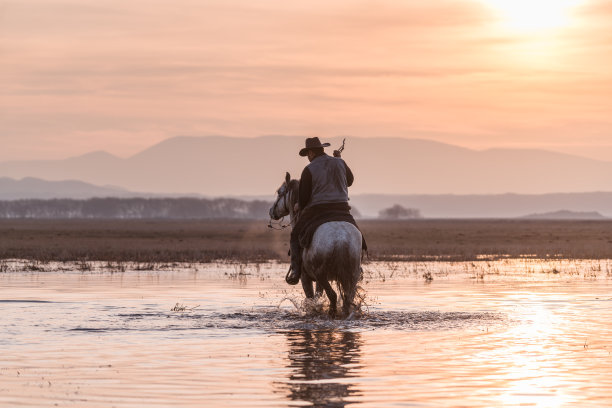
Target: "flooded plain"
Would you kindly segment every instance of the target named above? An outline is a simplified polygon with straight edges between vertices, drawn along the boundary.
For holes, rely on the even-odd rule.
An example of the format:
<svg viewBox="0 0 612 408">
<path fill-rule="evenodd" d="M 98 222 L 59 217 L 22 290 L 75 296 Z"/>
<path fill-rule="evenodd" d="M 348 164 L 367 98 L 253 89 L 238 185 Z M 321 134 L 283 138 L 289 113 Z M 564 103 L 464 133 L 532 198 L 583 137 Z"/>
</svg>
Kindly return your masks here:
<svg viewBox="0 0 612 408">
<path fill-rule="evenodd" d="M 17 261 L 5 263 L 0 278 L 0 406 L 5 407 L 259 407 L 279 406 L 354 407 L 517 407 L 612 406 L 612 261 L 564 261 L 504 260 L 457 263 L 434 262 L 404 263 L 369 263 L 364 266 L 361 315 L 351 320 L 328 320 L 323 303 L 305 305 L 299 288 L 284 284 L 285 264 L 235 265 L 231 264 L 167 265 L 152 270 L 98 265 L 30 265 Z"/>
</svg>

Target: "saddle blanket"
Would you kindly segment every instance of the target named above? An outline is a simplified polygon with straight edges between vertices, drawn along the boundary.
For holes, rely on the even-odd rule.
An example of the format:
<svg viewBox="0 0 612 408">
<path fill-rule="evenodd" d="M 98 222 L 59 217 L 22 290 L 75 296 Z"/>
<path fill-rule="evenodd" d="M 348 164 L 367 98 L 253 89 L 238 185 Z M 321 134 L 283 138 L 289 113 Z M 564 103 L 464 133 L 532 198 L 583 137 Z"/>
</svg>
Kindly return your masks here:
<svg viewBox="0 0 612 408">
<path fill-rule="evenodd" d="M 348 222 L 352 224 L 359 229 L 358 225 L 353 217 L 350 213 L 350 206 L 346 203 L 333 203 L 329 204 L 321 204 L 310 208 L 306 208 L 300 216 L 298 223 L 295 227 L 299 228 L 298 235 L 301 248 L 309 248 L 316 229 L 324 223 L 337 221 Z M 367 246 L 362 232 L 362 250 L 367 251 Z"/>
</svg>

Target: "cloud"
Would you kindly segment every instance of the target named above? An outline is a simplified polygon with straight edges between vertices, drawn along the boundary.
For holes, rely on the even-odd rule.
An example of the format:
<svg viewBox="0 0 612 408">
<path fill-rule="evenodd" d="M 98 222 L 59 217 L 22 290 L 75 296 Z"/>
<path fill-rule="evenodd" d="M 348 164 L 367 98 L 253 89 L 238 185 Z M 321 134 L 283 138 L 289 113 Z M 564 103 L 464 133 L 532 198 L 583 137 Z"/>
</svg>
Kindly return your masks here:
<svg viewBox="0 0 612 408">
<path fill-rule="evenodd" d="M 255 135 L 266 133 L 307 133 L 310 129 L 335 133 L 378 133 L 397 136 L 426 132 L 450 139 L 452 134 L 469 143 L 495 144 L 506 133 L 525 140 L 536 137 L 528 129 L 549 129 L 539 141 L 551 140 L 555 132 L 590 134 L 588 121 L 598 121 L 598 132 L 605 131 L 612 80 L 607 68 L 609 36 L 603 17 L 612 12 L 609 2 L 599 2 L 579 14 L 586 23 L 550 38 L 534 39 L 491 30 L 492 15 L 479 1 L 438 0 L 423 2 L 356 0 L 293 2 L 237 0 L 179 0 L 175 2 L 148 0 L 89 2 L 61 0 L 10 0 L 3 2 L 0 42 L 4 61 L 0 68 L 0 108 L 7 119 L 0 126 L 1 133 L 26 135 L 34 146 L 38 134 L 53 133 L 60 140 L 98 138 L 107 131 L 114 143 L 130 131 L 150 134 L 209 133 Z"/>
</svg>

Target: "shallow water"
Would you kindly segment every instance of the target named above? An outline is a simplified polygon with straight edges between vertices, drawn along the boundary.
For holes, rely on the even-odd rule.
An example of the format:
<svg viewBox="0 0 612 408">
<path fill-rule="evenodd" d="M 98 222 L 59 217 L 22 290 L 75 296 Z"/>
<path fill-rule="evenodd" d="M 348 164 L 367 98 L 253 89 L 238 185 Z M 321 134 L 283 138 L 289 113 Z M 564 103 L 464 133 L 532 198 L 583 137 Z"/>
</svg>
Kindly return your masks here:
<svg viewBox="0 0 612 408">
<path fill-rule="evenodd" d="M 377 407 L 606 406 L 612 405 L 612 261 L 564 262 L 510 261 L 457 263 L 372 263 L 365 266 L 366 276 L 362 283 L 366 296 L 361 316 L 352 320 L 329 320 L 324 313 L 301 306 L 302 297 L 298 288 L 289 287 L 282 282 L 286 265 L 175 265 L 160 271 L 111 272 L 100 265 L 81 273 L 70 267 L 47 266 L 51 271 L 21 272 L 17 261 L 0 275 L 0 407 L 59 407 L 223 406 L 234 407 L 257 406 Z M 185 311 L 170 311 L 176 304 Z"/>
</svg>

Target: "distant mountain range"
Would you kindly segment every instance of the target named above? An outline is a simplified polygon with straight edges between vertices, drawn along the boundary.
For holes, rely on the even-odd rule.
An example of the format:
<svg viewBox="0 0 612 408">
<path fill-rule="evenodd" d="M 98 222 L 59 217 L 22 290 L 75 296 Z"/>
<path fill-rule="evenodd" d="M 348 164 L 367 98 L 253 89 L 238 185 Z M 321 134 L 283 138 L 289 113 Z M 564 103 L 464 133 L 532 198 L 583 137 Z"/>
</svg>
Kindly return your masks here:
<svg viewBox="0 0 612 408">
<path fill-rule="evenodd" d="M 33 199 L 47 199 L 62 198 L 85 199 L 96 197 L 133 197 L 135 194 L 123 189 L 116 187 L 102 187 L 79 181 L 74 180 L 58 181 L 47 181 L 40 179 L 29 177 L 20 180 L 16 180 L 4 177 L 0 177 L 0 200 Z"/>
<path fill-rule="evenodd" d="M 612 191 L 612 163 L 540 150 L 500 149 L 477 151 L 432 141 L 381 137 L 377 138 L 348 138 L 343 156 L 357 177 L 350 194 L 436 195 L 441 194 L 498 194 L 509 193 L 535 194 L 564 192 Z M 103 186 L 115 186 L 132 191 L 157 194 L 197 194 L 210 197 L 219 196 L 272 195 L 288 170 L 296 179 L 307 162 L 296 154 L 305 141 L 298 137 L 270 136 L 255 138 L 212 137 L 178 137 L 166 140 L 129 158 L 120 158 L 105 152 L 96 152 L 63 160 L 1 162 L 0 176 L 16 179 L 31 177 L 54 181 L 76 180 Z M 336 148 L 341 145 L 342 138 L 326 139 Z"/>
<path fill-rule="evenodd" d="M 603 215 L 597 212 L 578 212 L 565 210 L 556 211 L 545 213 L 540 213 L 532 214 L 522 218 L 528 219 L 541 220 L 602 220 L 607 219 Z"/>
</svg>

